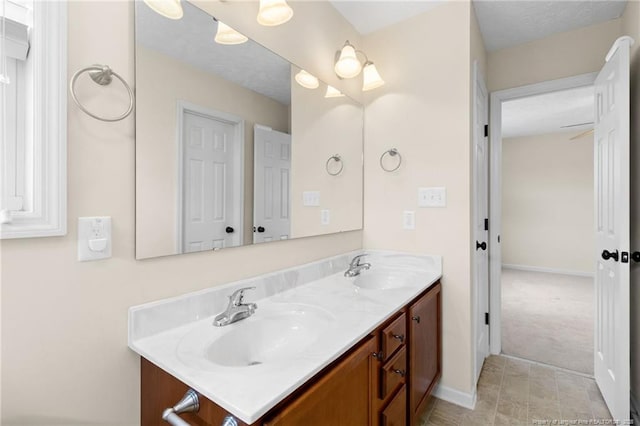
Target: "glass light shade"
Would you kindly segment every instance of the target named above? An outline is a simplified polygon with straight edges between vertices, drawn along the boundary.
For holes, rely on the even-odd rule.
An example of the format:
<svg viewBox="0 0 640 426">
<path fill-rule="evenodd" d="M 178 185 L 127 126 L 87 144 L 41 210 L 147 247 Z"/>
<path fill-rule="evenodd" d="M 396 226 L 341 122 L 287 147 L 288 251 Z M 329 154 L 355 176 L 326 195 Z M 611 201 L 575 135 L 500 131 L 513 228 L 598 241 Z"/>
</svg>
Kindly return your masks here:
<svg viewBox="0 0 640 426">
<path fill-rule="evenodd" d="M 385 84 L 384 80 L 382 79 L 375 66 L 373 62 L 367 62 L 364 68 L 363 73 L 363 86 L 362 90 L 365 91 L 371 90 L 379 87 Z"/>
<path fill-rule="evenodd" d="M 327 88 L 324 98 L 333 98 L 346 96 L 337 89 L 332 86 L 328 85 Z"/>
<path fill-rule="evenodd" d="M 235 45 L 244 43 L 248 41 L 247 37 L 220 21 L 218 21 L 218 25 L 215 40 L 218 44 L 229 45 Z"/>
<path fill-rule="evenodd" d="M 341 51 L 339 58 L 334 67 L 334 69 L 337 75 L 343 78 L 352 78 L 358 75 L 362 68 L 362 64 L 358 59 L 354 47 L 347 42 Z"/>
<path fill-rule="evenodd" d="M 259 13 L 258 11 L 257 19 L 258 23 L 264 26 L 275 26 L 283 24 L 290 20 L 293 15 L 293 9 L 287 4 L 286 0 L 260 0 Z"/>
<path fill-rule="evenodd" d="M 144 3 L 157 13 L 167 18 L 177 20 L 183 18 L 183 11 L 180 0 L 144 0 Z"/>
<path fill-rule="evenodd" d="M 306 71 L 302 70 L 296 74 L 295 79 L 301 86 L 310 89 L 315 89 L 319 87 L 319 82 L 317 78 Z"/>
</svg>

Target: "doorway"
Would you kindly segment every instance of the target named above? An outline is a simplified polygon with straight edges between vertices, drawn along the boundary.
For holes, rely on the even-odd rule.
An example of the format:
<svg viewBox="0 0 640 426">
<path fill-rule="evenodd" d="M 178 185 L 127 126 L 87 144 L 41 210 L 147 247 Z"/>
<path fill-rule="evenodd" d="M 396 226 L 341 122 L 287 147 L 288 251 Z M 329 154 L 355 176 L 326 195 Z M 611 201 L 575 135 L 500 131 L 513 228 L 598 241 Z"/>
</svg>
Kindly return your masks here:
<svg viewBox="0 0 640 426">
<path fill-rule="evenodd" d="M 184 102 L 178 102 L 178 124 L 177 128 L 179 180 L 178 185 L 177 244 L 180 253 L 184 253 L 211 250 L 242 245 L 243 238 L 243 193 L 244 121 L 238 117 Z"/>
</svg>

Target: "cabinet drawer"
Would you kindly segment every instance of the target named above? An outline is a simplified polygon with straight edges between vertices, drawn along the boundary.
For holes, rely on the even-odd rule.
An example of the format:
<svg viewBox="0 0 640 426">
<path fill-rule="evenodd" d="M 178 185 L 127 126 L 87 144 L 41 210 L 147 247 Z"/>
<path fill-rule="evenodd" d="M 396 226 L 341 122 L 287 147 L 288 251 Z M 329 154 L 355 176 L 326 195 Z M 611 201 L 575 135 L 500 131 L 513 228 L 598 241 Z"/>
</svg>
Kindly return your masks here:
<svg viewBox="0 0 640 426">
<path fill-rule="evenodd" d="M 407 422 L 406 401 L 406 387 L 403 386 L 397 394 L 383 411 L 382 411 L 380 420 L 381 426 L 406 426 Z"/>
<path fill-rule="evenodd" d="M 397 354 L 393 357 L 382 367 L 381 378 L 381 398 L 383 400 L 393 393 L 398 386 L 406 382 L 407 365 L 406 348 L 404 345 Z"/>
<path fill-rule="evenodd" d="M 382 330 L 382 348 L 385 359 L 389 359 L 398 348 L 406 342 L 406 317 L 404 313 Z"/>
</svg>

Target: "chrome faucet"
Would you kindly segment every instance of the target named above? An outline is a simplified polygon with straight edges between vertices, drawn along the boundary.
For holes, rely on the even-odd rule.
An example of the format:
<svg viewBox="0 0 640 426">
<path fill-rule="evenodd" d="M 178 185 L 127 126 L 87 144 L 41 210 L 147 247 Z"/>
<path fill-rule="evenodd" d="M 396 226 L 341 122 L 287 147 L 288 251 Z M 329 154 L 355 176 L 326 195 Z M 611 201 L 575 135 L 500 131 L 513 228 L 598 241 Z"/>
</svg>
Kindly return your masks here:
<svg viewBox="0 0 640 426">
<path fill-rule="evenodd" d="M 257 307 L 257 303 L 243 303 L 244 291 L 256 289 L 254 287 L 249 287 L 236 290 L 229 298 L 229 303 L 225 311 L 216 316 L 213 325 L 219 327 L 231 324 L 248 317 L 254 314 Z"/>
<path fill-rule="evenodd" d="M 361 258 L 367 255 L 363 254 L 354 257 L 351 262 L 348 269 L 344 274 L 345 277 L 354 277 L 360 274 L 362 270 L 366 270 L 371 267 L 371 263 L 360 263 Z"/>
</svg>

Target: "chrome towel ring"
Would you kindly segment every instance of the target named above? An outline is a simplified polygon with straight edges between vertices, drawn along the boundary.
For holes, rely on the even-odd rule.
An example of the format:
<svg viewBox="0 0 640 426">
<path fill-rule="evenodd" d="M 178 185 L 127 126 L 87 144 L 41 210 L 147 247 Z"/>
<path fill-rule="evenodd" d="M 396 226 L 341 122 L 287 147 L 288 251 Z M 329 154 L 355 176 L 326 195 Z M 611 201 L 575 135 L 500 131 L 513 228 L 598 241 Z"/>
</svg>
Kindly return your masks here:
<svg viewBox="0 0 640 426">
<path fill-rule="evenodd" d="M 101 65 L 97 64 L 78 70 L 73 76 L 70 83 L 70 91 L 72 99 L 80 109 L 88 115 L 98 120 L 109 122 L 121 121 L 132 113 L 134 106 L 134 94 L 131 88 L 124 79 L 107 65 Z M 83 106 L 77 98 L 75 91 L 75 85 L 79 76 L 86 72 L 90 73 L 89 75 L 94 82 L 102 86 L 109 85 L 112 81 L 114 75 L 122 83 L 127 90 L 129 95 L 129 105 L 127 110 L 119 116 L 110 118 L 101 117 L 92 113 Z"/>
<path fill-rule="evenodd" d="M 387 172 L 391 172 L 395 171 L 401 166 L 402 162 L 402 157 L 399 151 L 395 148 L 391 148 L 383 153 L 380 157 L 380 158 L 379 162 L 382 169 Z M 388 155 L 391 157 L 398 157 L 398 161 L 397 165 L 393 168 L 386 168 L 383 161 L 386 155 Z"/>
<path fill-rule="evenodd" d="M 340 174 L 343 170 L 344 166 L 344 162 L 339 154 L 335 154 L 328 159 L 325 166 L 326 168 L 327 173 L 332 176 L 336 176 Z M 331 172 L 330 167 L 330 163 L 332 160 L 335 162 L 340 164 L 340 168 L 336 171 L 335 172 Z"/>
</svg>

